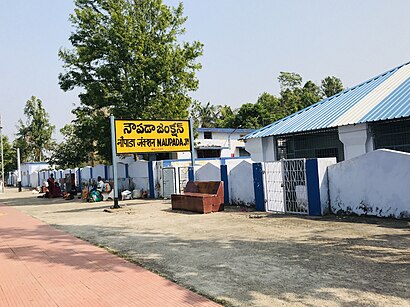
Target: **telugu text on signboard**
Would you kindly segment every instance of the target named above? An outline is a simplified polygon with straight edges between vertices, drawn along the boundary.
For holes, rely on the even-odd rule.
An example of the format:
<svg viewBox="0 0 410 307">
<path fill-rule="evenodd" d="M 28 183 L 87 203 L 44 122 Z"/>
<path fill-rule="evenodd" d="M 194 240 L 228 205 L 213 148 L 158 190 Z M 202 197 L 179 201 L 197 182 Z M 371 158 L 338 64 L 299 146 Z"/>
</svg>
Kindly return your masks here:
<svg viewBox="0 0 410 307">
<path fill-rule="evenodd" d="M 115 120 L 115 130 L 116 150 L 117 154 L 138 153 L 172 152 L 191 151 L 190 134 L 189 120 L 160 120 L 156 121 L 134 120 Z"/>
</svg>

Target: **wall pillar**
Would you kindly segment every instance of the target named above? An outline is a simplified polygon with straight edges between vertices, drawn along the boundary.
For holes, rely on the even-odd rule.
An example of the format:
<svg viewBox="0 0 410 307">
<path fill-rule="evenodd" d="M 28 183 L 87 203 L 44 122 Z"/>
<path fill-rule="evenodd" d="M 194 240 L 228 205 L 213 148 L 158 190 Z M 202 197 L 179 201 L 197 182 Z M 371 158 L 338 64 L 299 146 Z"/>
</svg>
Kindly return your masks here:
<svg viewBox="0 0 410 307">
<path fill-rule="evenodd" d="M 221 177 L 221 181 L 223 181 L 224 185 L 224 202 L 225 204 L 229 204 L 230 197 L 229 196 L 229 185 L 228 176 L 227 165 L 224 165 L 224 164 L 220 166 Z"/>
<path fill-rule="evenodd" d="M 271 137 L 266 137 L 262 138 L 263 159 L 264 162 L 268 162 L 275 161 L 277 160 L 276 153 L 277 152 L 276 147 L 276 141 L 273 136 L 269 136 Z"/>
<path fill-rule="evenodd" d="M 359 124 L 355 125 L 342 126 L 338 128 L 339 136 L 340 141 L 344 144 L 344 159 L 348 160 L 373 150 L 373 141 L 372 137 L 367 128 L 367 124 Z"/>
<path fill-rule="evenodd" d="M 253 175 L 254 189 L 255 199 L 256 211 L 265 211 L 265 202 L 264 193 L 263 176 L 263 172 L 262 163 L 253 163 Z"/>
<path fill-rule="evenodd" d="M 252 160 L 256 162 L 262 162 L 263 160 L 263 149 L 262 138 L 256 138 L 254 139 L 250 139 L 246 140 L 245 145 L 245 149 L 250 153 L 251 157 Z"/>
<path fill-rule="evenodd" d="M 149 194 L 150 198 L 155 198 L 155 190 L 154 180 L 153 167 L 153 163 L 154 162 L 150 161 L 148 163 L 148 169 L 149 187 Z"/>
<path fill-rule="evenodd" d="M 308 201 L 308 211 L 310 216 L 321 216 L 321 207 L 320 190 L 319 186 L 318 163 L 318 159 L 307 159 L 306 162 L 306 181 Z"/>
</svg>

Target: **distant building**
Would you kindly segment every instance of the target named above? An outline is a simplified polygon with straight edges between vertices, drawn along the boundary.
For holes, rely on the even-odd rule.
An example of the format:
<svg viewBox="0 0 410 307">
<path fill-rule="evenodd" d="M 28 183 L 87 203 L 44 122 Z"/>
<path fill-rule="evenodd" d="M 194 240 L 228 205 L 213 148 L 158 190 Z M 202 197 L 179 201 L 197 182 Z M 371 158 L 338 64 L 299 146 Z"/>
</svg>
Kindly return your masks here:
<svg viewBox="0 0 410 307">
<path fill-rule="evenodd" d="M 238 157 L 247 156 L 251 155 L 245 150 L 245 142 L 239 139 L 256 130 L 254 129 L 214 128 L 197 128 L 198 136 L 194 143 L 194 149 L 195 158 L 208 158 L 231 157 Z M 177 159 L 190 158 L 190 152 L 179 152 L 176 157 Z"/>
<path fill-rule="evenodd" d="M 278 159 L 336 157 L 338 161 L 346 160 L 374 150 L 383 148 L 410 152 L 410 61 L 367 81 L 308 107 L 249 134 L 244 137 L 246 144 L 246 150 L 251 153 L 252 161 L 274 161 Z"/>
</svg>

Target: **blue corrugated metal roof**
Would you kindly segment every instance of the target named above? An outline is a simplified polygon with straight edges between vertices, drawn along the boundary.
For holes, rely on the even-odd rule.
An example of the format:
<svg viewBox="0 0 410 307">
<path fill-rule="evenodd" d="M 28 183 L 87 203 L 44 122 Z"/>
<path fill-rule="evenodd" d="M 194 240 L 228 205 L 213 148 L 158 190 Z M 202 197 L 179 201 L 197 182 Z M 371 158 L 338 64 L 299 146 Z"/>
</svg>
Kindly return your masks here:
<svg viewBox="0 0 410 307">
<path fill-rule="evenodd" d="M 399 86 L 387 97 L 383 100 L 370 112 L 359 121 L 359 123 L 369 122 L 373 121 L 393 119 L 410 116 L 410 76 L 406 81 Z"/>
<path fill-rule="evenodd" d="M 373 78 L 356 86 L 319 102 L 273 123 L 245 136 L 244 139 L 256 138 L 277 135 L 282 135 L 300 132 L 317 130 L 352 124 L 410 116 L 410 62 L 409 62 Z M 376 103 L 375 108 L 371 106 Z M 367 111 L 370 105 L 371 110 Z M 360 119 L 355 119 L 358 115 Z"/>
</svg>

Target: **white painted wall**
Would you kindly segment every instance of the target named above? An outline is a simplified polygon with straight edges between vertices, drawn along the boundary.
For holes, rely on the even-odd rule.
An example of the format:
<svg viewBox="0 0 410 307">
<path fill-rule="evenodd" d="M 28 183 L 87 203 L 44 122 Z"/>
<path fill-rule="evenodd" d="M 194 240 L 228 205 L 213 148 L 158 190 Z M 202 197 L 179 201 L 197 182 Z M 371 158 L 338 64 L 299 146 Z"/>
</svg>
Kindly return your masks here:
<svg viewBox="0 0 410 307">
<path fill-rule="evenodd" d="M 276 142 L 275 142 L 273 137 L 265 137 L 263 138 L 262 139 L 263 157 L 263 161 L 265 162 L 276 161 Z"/>
<path fill-rule="evenodd" d="M 81 177 L 82 181 L 87 181 L 91 179 L 91 173 L 90 171 L 92 168 L 88 166 L 85 167 L 80 170 L 81 174 Z"/>
<path fill-rule="evenodd" d="M 329 214 L 330 212 L 329 188 L 328 175 L 328 167 L 332 165 L 336 164 L 337 161 L 335 157 L 333 158 L 321 158 L 317 159 L 318 163 L 318 171 L 319 187 L 320 195 L 321 209 L 321 213 L 322 215 Z"/>
<path fill-rule="evenodd" d="M 21 163 L 21 181 L 22 187 L 36 187 L 37 185 L 37 181 L 33 182 L 31 178 L 31 174 L 34 172 L 50 168 L 50 166 L 48 163 L 36 162 L 32 162 L 34 163 L 27 162 L 29 163 Z"/>
<path fill-rule="evenodd" d="M 37 187 L 38 185 L 38 173 L 39 172 L 35 171 L 29 175 L 29 186 L 32 187 Z"/>
<path fill-rule="evenodd" d="M 177 154 L 177 158 L 180 159 L 191 159 L 191 152 L 178 152 Z M 195 153 L 194 157 L 196 158 L 197 156 Z"/>
<path fill-rule="evenodd" d="M 211 161 L 196 169 L 195 176 L 195 180 L 200 181 L 219 181 L 221 180 L 220 169 L 220 165 L 219 161 Z"/>
<path fill-rule="evenodd" d="M 138 177 L 144 177 L 148 178 L 148 164 L 150 164 L 146 161 L 136 161 L 132 163 L 130 163 L 128 169 L 129 173 L 129 177 L 137 178 Z"/>
<path fill-rule="evenodd" d="M 403 217 L 410 217 L 410 154 L 407 153 L 383 149 L 374 151 L 358 157 L 329 166 L 328 170 L 329 186 L 329 191 L 332 213 L 353 213 L 361 215 L 366 214 L 386 217 L 390 216 L 398 218 Z"/>
<path fill-rule="evenodd" d="M 148 165 L 149 165 L 147 161 L 136 161 L 134 162 L 129 164 L 128 170 L 130 179 L 134 186 L 134 189 L 139 190 L 149 191 L 149 184 L 148 169 Z"/>
<path fill-rule="evenodd" d="M 255 162 L 262 162 L 264 157 L 263 156 L 263 147 L 262 138 L 254 138 L 256 139 L 252 139 L 246 140 L 245 147 L 245 148 L 251 155 L 251 159 Z"/>
<path fill-rule="evenodd" d="M 126 164 L 124 163 L 117 163 L 117 166 L 118 178 L 126 178 Z M 113 169 L 111 165 L 112 172 L 110 177 L 110 178 L 114 178 L 113 173 Z"/>
<path fill-rule="evenodd" d="M 109 177 L 104 179 L 107 180 L 113 181 L 113 169 L 112 165 L 107 165 L 107 175 Z M 118 167 L 117 170 L 118 172 Z"/>
<path fill-rule="evenodd" d="M 242 204 L 250 206 L 255 206 L 255 199 L 253 181 L 253 173 L 251 160 L 249 159 L 245 160 L 239 159 L 237 160 L 227 160 L 226 162 L 228 174 L 229 189 L 230 203 L 235 204 Z"/>
<path fill-rule="evenodd" d="M 155 198 L 159 198 L 162 197 L 163 193 L 163 174 L 162 170 L 163 166 L 163 162 L 161 161 L 154 161 L 153 164 L 153 170 L 154 190 L 154 196 Z"/>
<path fill-rule="evenodd" d="M 105 178 L 105 166 L 103 165 L 97 165 L 93 167 L 93 176 L 94 178 L 98 178 L 98 176 L 101 176 L 101 178 L 107 179 L 109 178 Z"/>
</svg>

